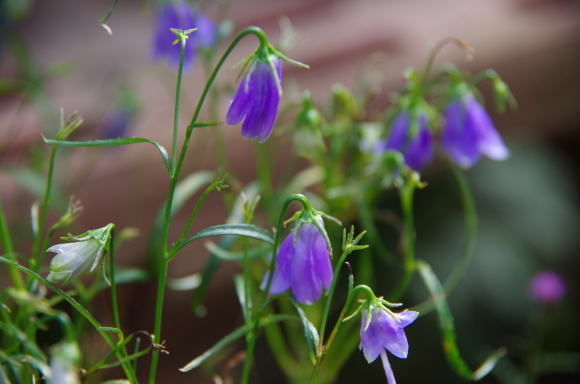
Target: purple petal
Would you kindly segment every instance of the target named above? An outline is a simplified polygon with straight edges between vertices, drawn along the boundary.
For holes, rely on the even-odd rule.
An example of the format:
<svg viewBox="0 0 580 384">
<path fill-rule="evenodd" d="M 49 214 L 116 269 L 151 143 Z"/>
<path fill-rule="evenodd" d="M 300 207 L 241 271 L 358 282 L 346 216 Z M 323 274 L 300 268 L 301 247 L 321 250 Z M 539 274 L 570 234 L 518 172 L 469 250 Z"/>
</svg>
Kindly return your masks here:
<svg viewBox="0 0 580 384">
<path fill-rule="evenodd" d="M 422 115 L 419 119 L 420 125 L 420 129 L 416 137 L 412 139 L 404 155 L 406 164 L 414 170 L 419 171 L 427 164 L 433 160 L 434 152 L 434 143 L 432 135 L 427 125 L 427 119 Z"/>
<path fill-rule="evenodd" d="M 455 100 L 447 106 L 444 115 L 444 121 L 442 129 L 441 142 L 441 146 L 444 151 L 454 163 L 463 168 L 470 168 L 478 161 L 481 155 L 477 146 L 478 135 L 476 130 L 468 116 L 465 106 L 460 100 Z"/>
<path fill-rule="evenodd" d="M 419 314 L 419 312 L 410 310 L 403 310 L 405 311 L 399 313 L 395 313 L 396 316 L 399 320 L 399 325 L 401 328 L 405 328 L 416 320 Z"/>
<path fill-rule="evenodd" d="M 401 112 L 394 120 L 392 123 L 391 130 L 385 142 L 384 149 L 391 149 L 399 151 L 403 151 L 409 130 L 410 118 L 407 112 Z"/>
<path fill-rule="evenodd" d="M 320 278 L 317 274 L 318 268 L 316 261 L 320 257 L 313 255 L 318 249 L 315 244 L 322 235 L 314 224 L 307 223 L 301 226 L 296 234 L 296 250 L 292 261 L 290 277 L 292 288 L 292 293 L 298 302 L 309 305 L 315 303 L 320 297 L 322 293 L 322 284 Z"/>
<path fill-rule="evenodd" d="M 274 294 L 282 293 L 290 288 L 290 265 L 294 256 L 295 250 L 293 244 L 293 234 L 289 234 L 282 243 L 278 251 L 278 255 L 276 259 L 276 266 L 270 287 L 269 293 Z M 269 276 L 269 270 L 265 275 L 261 284 L 261 288 L 263 291 L 266 287 Z"/>
<path fill-rule="evenodd" d="M 383 351 L 389 335 L 385 332 L 382 320 L 379 319 L 377 315 L 384 312 L 379 309 L 373 309 L 370 322 L 368 326 L 365 330 L 369 313 L 365 310 L 361 311 L 362 315 L 360 335 L 361 342 L 360 346 L 367 361 L 369 363 L 373 362 L 380 354 Z"/>
<path fill-rule="evenodd" d="M 381 358 L 383 365 L 383 366 L 388 383 L 389 384 L 396 384 L 395 377 L 394 379 L 394 374 L 391 367 L 386 353 L 384 349 L 381 352 Z"/>
<path fill-rule="evenodd" d="M 259 62 L 254 69 L 249 75 L 255 83 L 256 87 L 252 96 L 253 100 L 242 126 L 242 137 L 246 139 L 252 139 L 257 137 L 259 142 L 263 142 L 270 136 L 276 120 L 280 98 L 275 78 L 271 71 L 270 66 L 265 62 Z"/>
<path fill-rule="evenodd" d="M 217 28 L 214 22 L 206 16 L 197 10 L 195 10 L 194 13 L 195 26 L 199 29 L 189 36 L 193 35 L 198 46 L 205 48 L 211 48 L 216 44 L 217 40 Z"/>
<path fill-rule="evenodd" d="M 165 56 L 176 70 L 179 65 L 181 44 L 171 45 L 178 38 L 169 28 L 185 30 L 194 28 L 193 10 L 189 4 L 183 1 L 167 2 L 161 5 L 158 13 L 154 38 L 153 58 L 157 58 Z M 190 43 L 186 45 L 184 56 L 183 69 L 186 70 L 190 68 L 193 62 L 195 54 L 195 45 Z"/>
<path fill-rule="evenodd" d="M 226 121 L 228 125 L 236 125 L 242 121 L 254 103 L 254 96 L 256 93 L 256 80 L 248 76 L 241 81 L 237 92 L 230 102 L 226 115 Z"/>
<path fill-rule="evenodd" d="M 494 126 L 489 116 L 481 104 L 479 104 L 473 95 L 469 95 L 465 101 L 469 115 L 468 117 L 476 130 L 478 137 L 477 146 L 479 151 L 491 159 L 499 161 L 507 159 L 509 156 L 509 151 L 505 145 L 501 137 Z"/>
</svg>

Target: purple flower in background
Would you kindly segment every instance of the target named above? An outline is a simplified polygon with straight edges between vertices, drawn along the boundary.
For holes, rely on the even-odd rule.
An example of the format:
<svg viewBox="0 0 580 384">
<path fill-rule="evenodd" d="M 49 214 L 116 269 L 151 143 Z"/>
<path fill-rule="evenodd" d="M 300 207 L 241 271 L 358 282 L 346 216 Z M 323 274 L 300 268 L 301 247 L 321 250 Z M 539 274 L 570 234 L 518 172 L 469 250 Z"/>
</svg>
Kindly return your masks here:
<svg viewBox="0 0 580 384">
<path fill-rule="evenodd" d="M 280 246 L 276 260 L 276 266 L 269 291 L 272 294 L 279 294 L 291 288 L 293 295 L 299 303 L 310 305 L 314 303 L 321 297 L 322 289 L 329 290 L 333 277 L 333 273 L 328 250 L 325 239 L 317 227 L 312 223 L 304 223 L 295 234 L 289 234 Z M 265 290 L 269 275 L 269 271 L 264 277 L 261 288 Z"/>
<path fill-rule="evenodd" d="M 153 40 L 153 51 L 152 55 L 154 59 L 162 57 L 166 57 L 172 66 L 177 70 L 179 65 L 181 44 L 171 44 L 178 38 L 169 28 L 184 30 L 198 28 L 198 30 L 190 34 L 185 48 L 183 66 L 183 71 L 188 70 L 192 66 L 196 53 L 199 48 L 210 48 L 216 43 L 217 35 L 217 29 L 213 21 L 208 18 L 196 9 L 191 7 L 186 1 L 180 0 L 175 1 L 167 1 L 158 7 L 155 29 Z"/>
<path fill-rule="evenodd" d="M 385 350 L 387 350 L 397 357 L 404 359 L 407 358 L 409 345 L 403 328 L 414 322 L 419 313 L 415 311 L 406 310 L 399 313 L 388 313 L 382 309 L 376 307 L 370 310 L 370 318 L 369 315 L 369 310 L 361 310 L 362 316 L 360 335 L 361 342 L 359 347 L 363 352 L 368 363 L 375 361 L 380 354 L 386 376 L 389 384 L 396 384 L 395 379 Z"/>
<path fill-rule="evenodd" d="M 406 164 L 414 170 L 419 171 L 428 163 L 432 161 L 434 153 L 434 146 L 433 137 L 427 123 L 427 116 L 421 115 L 418 119 L 419 129 L 415 137 L 411 138 L 410 133 L 411 122 L 409 114 L 404 111 L 397 115 L 392 124 L 389 136 L 384 140 L 379 142 L 376 147 L 376 152 L 381 153 L 387 150 L 395 150 L 402 153 Z"/>
<path fill-rule="evenodd" d="M 277 116 L 281 95 L 281 81 L 282 77 L 281 60 L 277 57 L 271 55 L 267 61 L 255 59 L 246 77 L 241 81 L 237 92 L 230 102 L 226 117 L 227 125 L 235 125 L 244 120 L 242 127 L 242 138 L 251 139 L 257 138 L 260 143 L 268 139 L 273 129 Z"/>
<path fill-rule="evenodd" d="M 101 136 L 108 139 L 122 138 L 125 137 L 127 130 L 134 115 L 133 111 L 127 108 L 119 107 L 115 107 L 98 126 L 98 131 Z"/>
<path fill-rule="evenodd" d="M 469 168 L 476 164 L 482 154 L 494 160 L 500 161 L 509 158 L 509 151 L 494 126 L 489 116 L 481 104 L 477 101 L 471 92 L 464 96 L 453 100 L 447 107 L 444 113 L 444 119 L 441 138 L 441 147 L 450 159 L 461 168 Z"/>
<path fill-rule="evenodd" d="M 561 300 L 565 293 L 565 283 L 563 278 L 558 273 L 549 270 L 545 270 L 535 275 L 529 285 L 529 293 L 531 298 L 537 301 L 547 304 L 555 304 Z"/>
</svg>

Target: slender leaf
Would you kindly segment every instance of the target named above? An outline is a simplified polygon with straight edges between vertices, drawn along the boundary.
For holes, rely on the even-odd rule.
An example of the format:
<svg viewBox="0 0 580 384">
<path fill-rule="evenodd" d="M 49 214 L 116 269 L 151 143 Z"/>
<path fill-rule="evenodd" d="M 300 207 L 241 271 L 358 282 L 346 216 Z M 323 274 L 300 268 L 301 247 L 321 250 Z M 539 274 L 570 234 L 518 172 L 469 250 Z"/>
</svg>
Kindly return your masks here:
<svg viewBox="0 0 580 384">
<path fill-rule="evenodd" d="M 163 146 L 156 142 L 143 138 L 125 138 L 109 139 L 85 141 L 67 141 L 53 140 L 43 137 L 44 142 L 49 145 L 53 145 L 69 147 L 106 147 L 121 146 L 139 143 L 149 143 L 155 146 L 159 151 L 166 166 L 169 173 L 171 173 L 172 167 L 167 152 Z"/>
<path fill-rule="evenodd" d="M 244 258 L 244 252 L 237 252 L 229 251 L 224 249 L 212 242 L 209 241 L 205 243 L 205 247 L 211 252 L 220 259 L 226 261 L 230 261 L 241 262 Z M 248 253 L 248 258 L 252 259 L 264 256 L 272 251 L 272 247 L 269 245 L 265 245 L 260 247 L 252 249 Z"/>
<path fill-rule="evenodd" d="M 447 360 L 450 365 L 460 377 L 472 381 L 477 381 L 485 376 L 492 370 L 499 359 L 506 354 L 506 349 L 502 347 L 493 352 L 480 366 L 478 369 L 473 372 L 461 356 L 457 344 L 453 317 L 447 302 L 445 293 L 441 284 L 429 265 L 424 260 L 418 260 L 417 265 L 420 274 L 431 297 L 434 302 L 438 316 L 440 329 L 442 334 L 442 345 Z"/>
<path fill-rule="evenodd" d="M 303 325 L 304 332 L 304 336 L 310 357 L 313 363 L 316 364 L 316 350 L 319 343 L 320 342 L 318 332 L 316 328 L 308 319 L 304 311 L 295 299 L 289 296 L 284 295 L 280 296 L 289 300 L 294 306 L 298 314 Z"/>
<path fill-rule="evenodd" d="M 211 348 L 181 368 L 180 371 L 185 372 L 189 371 L 197 367 L 220 352 L 223 348 L 252 330 L 254 326 L 254 323 L 249 323 L 237 329 L 223 338 Z M 297 319 L 297 316 L 287 315 L 271 315 L 258 320 L 261 322 L 258 324 L 262 327 L 279 322 L 292 319 Z"/>
<path fill-rule="evenodd" d="M 244 315 L 244 319 L 245 319 L 249 318 L 247 316 L 248 314 L 246 310 L 247 309 L 246 302 L 246 294 L 245 289 L 244 278 L 243 274 L 239 274 L 234 276 L 234 282 L 237 296 Z"/>
<path fill-rule="evenodd" d="M 212 253 L 202 272 L 202 279 L 200 287 L 196 289 L 192 298 L 192 307 L 197 316 L 203 316 L 205 313 L 205 309 L 202 304 L 206 292 L 213 277 L 221 262 L 221 261 L 216 255 Z M 259 186 L 257 182 L 253 182 L 248 184 L 238 196 L 226 222 L 229 224 L 242 223 L 244 220 L 243 206 L 244 202 L 244 197 L 248 200 L 254 200 L 257 196 L 259 192 Z M 221 238 L 219 242 L 219 248 L 226 250 L 230 249 L 233 245 L 237 237 L 229 235 Z"/>
<path fill-rule="evenodd" d="M 226 224 L 206 228 L 198 232 L 194 235 L 182 242 L 177 248 L 178 251 L 191 242 L 201 238 L 214 236 L 235 235 L 248 237 L 263 241 L 269 244 L 274 244 L 274 236 L 268 231 L 262 228 L 247 224 Z"/>
</svg>

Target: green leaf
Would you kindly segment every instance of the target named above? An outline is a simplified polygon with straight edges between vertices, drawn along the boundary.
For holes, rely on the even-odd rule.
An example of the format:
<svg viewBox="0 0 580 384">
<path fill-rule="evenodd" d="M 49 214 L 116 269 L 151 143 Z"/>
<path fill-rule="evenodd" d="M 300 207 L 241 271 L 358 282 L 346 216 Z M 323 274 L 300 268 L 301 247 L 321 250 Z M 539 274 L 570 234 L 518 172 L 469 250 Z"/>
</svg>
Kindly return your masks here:
<svg viewBox="0 0 580 384">
<path fill-rule="evenodd" d="M 318 332 L 316 328 L 308 319 L 305 313 L 298 303 L 295 299 L 287 295 L 280 296 L 278 297 L 283 297 L 289 300 L 294 306 L 302 322 L 304 331 L 304 335 L 309 354 L 313 364 L 316 364 L 316 352 L 319 342 L 319 337 Z"/>
<path fill-rule="evenodd" d="M 180 371 L 185 372 L 189 371 L 197 367 L 220 352 L 223 348 L 252 330 L 254 326 L 254 323 L 249 323 L 237 329 L 223 338 L 211 348 L 181 368 Z M 296 316 L 288 315 L 271 315 L 260 319 L 259 327 L 262 327 L 279 322 L 292 319 L 296 319 Z"/>
<path fill-rule="evenodd" d="M 212 254 L 216 256 L 220 259 L 226 261 L 235 261 L 233 262 L 243 261 L 244 257 L 244 252 L 241 251 L 237 252 L 229 251 L 222 248 L 211 241 L 206 241 L 205 246 Z M 273 250 L 270 245 L 265 245 L 260 247 L 252 249 L 248 253 L 248 258 L 252 259 L 264 256 Z"/>
<path fill-rule="evenodd" d="M 206 228 L 198 232 L 178 245 L 176 249 L 178 251 L 191 242 L 201 238 L 215 236 L 234 235 L 243 236 L 256 239 L 273 245 L 274 241 L 274 236 L 268 231 L 262 228 L 247 224 L 226 224 Z"/>
<path fill-rule="evenodd" d="M 139 143 L 149 143 L 153 145 L 158 149 L 167 168 L 170 174 L 172 171 L 172 167 L 167 152 L 163 146 L 156 142 L 143 138 L 123 138 L 99 140 L 83 141 L 64 141 L 47 139 L 43 135 L 43 141 L 47 144 L 68 147 L 106 147 L 121 146 Z"/>
<path fill-rule="evenodd" d="M 506 354 L 506 349 L 502 347 L 498 349 L 494 352 L 473 372 L 461 356 L 457 344 L 453 317 L 449 308 L 443 288 L 440 282 L 433 272 L 429 264 L 422 260 L 418 260 L 417 265 L 419 272 L 432 299 L 435 305 L 439 320 L 439 324 L 442 336 L 442 345 L 447 361 L 459 376 L 467 380 L 476 381 L 484 377 L 492 370 L 499 359 Z"/>
<path fill-rule="evenodd" d="M 246 294 L 245 289 L 244 278 L 243 274 L 239 274 L 234 276 L 234 282 L 237 296 L 244 315 L 244 319 L 247 319 L 246 304 Z"/>
</svg>

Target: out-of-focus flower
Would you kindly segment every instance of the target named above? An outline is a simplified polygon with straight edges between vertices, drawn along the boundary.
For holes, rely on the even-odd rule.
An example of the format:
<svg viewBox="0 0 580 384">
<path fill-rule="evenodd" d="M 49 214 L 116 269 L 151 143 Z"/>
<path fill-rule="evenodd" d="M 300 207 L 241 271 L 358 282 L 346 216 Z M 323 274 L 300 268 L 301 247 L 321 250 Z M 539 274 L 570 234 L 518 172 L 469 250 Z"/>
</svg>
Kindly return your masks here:
<svg viewBox="0 0 580 384">
<path fill-rule="evenodd" d="M 560 301 L 565 294 L 566 288 L 564 279 L 556 272 L 549 270 L 545 270 L 535 275 L 529 285 L 529 294 L 532 299 L 547 304 L 554 304 Z"/>
<path fill-rule="evenodd" d="M 482 154 L 494 160 L 500 161 L 509 158 L 509 152 L 486 111 L 471 92 L 467 92 L 466 94 L 452 101 L 447 107 L 444 113 L 444 119 L 441 138 L 441 147 L 450 159 L 461 168 L 469 168 L 476 164 Z"/>
<path fill-rule="evenodd" d="M 402 111 L 394 118 L 388 137 L 378 143 L 375 149 L 376 153 L 381 153 L 387 150 L 395 150 L 402 153 L 406 164 L 411 168 L 419 172 L 424 166 L 432 161 L 434 153 L 434 143 L 432 134 L 428 126 L 428 118 L 424 115 L 420 115 L 417 121 L 418 125 L 418 129 L 414 137 L 411 131 L 411 119 L 409 113 Z"/>
<path fill-rule="evenodd" d="M 72 236 L 64 239 L 75 241 L 70 243 L 57 244 L 47 249 L 47 252 L 53 252 L 57 255 L 51 260 L 50 267 L 50 272 L 46 280 L 53 282 L 58 282 L 64 280 L 63 285 L 79 276 L 90 264 L 91 266 L 90 271 L 92 272 L 96 267 L 106 249 L 113 224 L 110 224 L 105 227 L 95 230 L 89 231 L 78 237 Z"/>
<path fill-rule="evenodd" d="M 295 233 L 288 235 L 279 248 L 276 264 L 269 293 L 274 294 L 279 294 L 291 288 L 293 295 L 299 303 L 311 305 L 321 297 L 322 289 L 329 290 L 333 277 L 333 273 L 327 245 L 325 239 L 314 223 L 303 223 Z M 269 274 L 265 274 L 261 288 L 265 290 Z M 319 224 L 323 226 L 322 219 Z"/>
<path fill-rule="evenodd" d="M 242 127 L 242 138 L 251 139 L 257 138 L 259 142 L 264 142 L 271 134 L 276 120 L 282 92 L 281 83 L 282 78 L 281 61 L 277 56 L 271 54 L 265 59 L 256 56 L 250 65 L 249 72 L 240 83 L 238 90 L 230 102 L 226 117 L 227 125 L 235 125 L 244 120 Z"/>
<path fill-rule="evenodd" d="M 375 361 L 380 354 L 386 375 L 389 384 L 395 384 L 395 380 L 393 372 L 387 357 L 386 350 L 387 350 L 397 357 L 404 359 L 408 356 L 409 345 L 403 328 L 414 322 L 419 313 L 415 311 L 406 310 L 399 313 L 394 313 L 379 307 L 372 307 L 368 310 L 361 310 L 362 315 L 360 335 L 361 342 L 359 347 L 362 351 L 368 363 Z"/>
<path fill-rule="evenodd" d="M 198 30 L 188 35 L 188 40 L 185 48 L 183 66 L 184 71 L 190 69 L 195 59 L 198 48 L 210 48 L 217 42 L 217 29 L 215 23 L 204 15 L 197 9 L 190 6 L 186 1 L 180 0 L 174 1 L 170 0 L 165 2 L 158 7 L 153 42 L 153 58 L 166 57 L 174 69 L 178 69 L 179 65 L 181 46 L 180 44 L 172 44 L 177 38 L 175 34 L 170 29 L 188 30 L 198 28 Z"/>
<path fill-rule="evenodd" d="M 98 127 L 98 131 L 100 132 L 102 136 L 108 139 L 120 138 L 125 137 L 126 132 L 134 114 L 133 111 L 120 107 L 115 107 L 105 118 Z"/>
<path fill-rule="evenodd" d="M 51 349 L 51 356 L 50 363 L 51 373 L 49 379 L 49 383 L 54 384 L 80 384 L 79 370 L 77 365 L 80 359 L 80 353 L 78 345 L 76 343 L 68 342 L 59 344 Z"/>
</svg>

